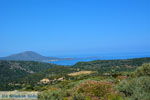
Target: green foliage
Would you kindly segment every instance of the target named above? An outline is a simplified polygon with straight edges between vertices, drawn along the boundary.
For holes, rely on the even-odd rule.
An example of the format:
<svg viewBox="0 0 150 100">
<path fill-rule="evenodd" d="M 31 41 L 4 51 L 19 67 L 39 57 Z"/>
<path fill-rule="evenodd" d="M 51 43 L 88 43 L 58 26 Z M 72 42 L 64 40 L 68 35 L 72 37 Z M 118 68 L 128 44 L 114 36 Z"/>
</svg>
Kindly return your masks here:
<svg viewBox="0 0 150 100">
<path fill-rule="evenodd" d="M 132 100 L 150 100 L 150 72 L 149 74 L 150 70 L 150 64 L 145 64 L 140 67 L 134 72 L 133 71 L 133 76 L 132 76 L 127 80 L 121 81 L 119 85 L 118 84 L 117 88 L 120 92 L 124 93 L 124 95 L 128 98 Z"/>
<path fill-rule="evenodd" d="M 70 96 L 70 93 L 67 91 L 60 89 L 54 88 L 52 89 L 51 89 L 47 91 L 42 92 L 39 96 L 39 100 L 63 100 Z M 68 99 L 67 98 L 67 100 L 68 100 Z"/>
<path fill-rule="evenodd" d="M 137 68 L 137 70 L 132 74 L 137 77 L 144 76 L 150 76 L 150 64 L 143 64 L 141 67 Z"/>
<path fill-rule="evenodd" d="M 37 62 L 31 61 L 0 61 L 0 90 L 11 90 L 18 89 L 22 87 L 22 84 L 27 84 L 34 86 L 34 84 L 36 84 L 42 79 L 46 77 L 54 79 L 54 78 L 66 75 L 68 73 L 70 73 L 74 71 L 75 70 L 70 67 L 60 66 L 48 63 Z M 15 86 L 15 84 L 20 84 L 20 86 Z M 24 86 L 23 87 L 24 89 Z"/>
<path fill-rule="evenodd" d="M 150 100 L 150 77 L 146 76 L 142 77 L 136 78 L 129 80 L 125 80 L 120 83 L 117 87 L 120 92 L 124 93 L 126 97 L 130 98 L 132 100 Z"/>
<path fill-rule="evenodd" d="M 48 91 L 44 92 L 41 94 L 40 93 L 39 100 L 62 100 L 62 95 L 60 90 L 56 90 L 52 91 Z"/>
<path fill-rule="evenodd" d="M 111 94 L 108 96 L 108 100 L 124 100 L 123 97 L 118 94 Z"/>
<path fill-rule="evenodd" d="M 76 92 L 80 94 L 82 93 L 83 94 L 86 96 L 89 96 L 102 99 L 107 98 L 108 95 L 114 92 L 112 87 L 112 83 L 106 82 L 91 81 L 86 81 L 88 82 L 85 82 L 81 84 L 76 88 Z"/>
<path fill-rule="evenodd" d="M 99 73 L 108 72 L 112 72 L 112 69 L 119 72 L 122 71 L 133 71 L 136 67 L 140 66 L 145 63 L 149 63 L 150 62 L 150 58 L 136 58 L 138 59 L 134 59 L 120 60 L 99 60 L 87 62 L 80 62 L 74 65 L 73 67 L 76 68 L 84 70 L 95 70 L 99 72 Z"/>
<path fill-rule="evenodd" d="M 20 61 L 0 61 L 0 69 L 1 67 L 0 74 L 0 90 L 11 90 L 20 89 L 26 91 L 40 91 L 41 93 L 39 96 L 39 100 L 150 100 L 150 64 L 147 64 L 141 65 L 146 62 L 150 62 L 150 58 L 140 58 L 140 59 L 118 60 L 104 60 L 100 61 L 82 62 L 75 64 L 77 65 L 66 67 L 68 66 L 62 66 L 45 63 L 36 62 Z M 69 73 L 76 72 L 79 70 L 85 70 L 85 69 L 90 71 L 91 70 L 98 71 L 98 73 L 95 73 L 87 75 L 72 76 L 68 76 Z M 47 84 L 43 84 L 39 83 L 42 78 L 48 78 L 51 82 Z M 135 70 L 137 66 L 141 66 L 135 71 L 131 74 L 131 71 Z M 57 81 L 58 78 L 65 78 L 61 81 Z M 33 71 L 35 73 L 29 73 Z M 116 88 L 113 87 L 116 86 Z"/>
<path fill-rule="evenodd" d="M 72 100 L 92 100 L 92 98 L 88 96 L 86 96 L 80 93 L 81 94 L 77 93 L 73 95 Z"/>
</svg>

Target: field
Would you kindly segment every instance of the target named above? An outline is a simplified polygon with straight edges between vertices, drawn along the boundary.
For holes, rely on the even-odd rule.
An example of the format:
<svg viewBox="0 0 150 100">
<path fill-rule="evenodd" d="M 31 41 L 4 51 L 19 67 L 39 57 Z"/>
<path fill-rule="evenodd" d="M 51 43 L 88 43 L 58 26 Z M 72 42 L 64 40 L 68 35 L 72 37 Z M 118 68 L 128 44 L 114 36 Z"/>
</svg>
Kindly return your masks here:
<svg viewBox="0 0 150 100">
<path fill-rule="evenodd" d="M 68 74 L 68 76 L 76 76 L 80 75 L 89 74 L 96 73 L 93 71 L 78 71 L 80 72 L 76 72 Z"/>
</svg>

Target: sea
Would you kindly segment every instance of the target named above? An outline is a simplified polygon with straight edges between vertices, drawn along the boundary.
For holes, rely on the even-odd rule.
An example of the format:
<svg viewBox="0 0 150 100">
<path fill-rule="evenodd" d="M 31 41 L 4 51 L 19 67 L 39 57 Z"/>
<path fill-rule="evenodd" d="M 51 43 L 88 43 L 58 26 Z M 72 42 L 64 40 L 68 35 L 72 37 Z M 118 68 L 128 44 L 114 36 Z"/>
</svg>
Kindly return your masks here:
<svg viewBox="0 0 150 100">
<path fill-rule="evenodd" d="M 113 55 L 109 56 L 95 56 L 81 57 L 77 57 L 76 59 L 76 57 L 71 60 L 67 60 L 53 61 L 48 62 L 51 63 L 59 65 L 65 65 L 70 66 L 74 65 L 79 62 L 85 62 L 97 60 L 110 60 L 125 59 L 140 58 L 146 57 L 150 57 L 150 55 L 122 55 L 124 56 L 120 55 L 115 56 L 117 55 L 115 55 L 111 56 Z"/>
</svg>

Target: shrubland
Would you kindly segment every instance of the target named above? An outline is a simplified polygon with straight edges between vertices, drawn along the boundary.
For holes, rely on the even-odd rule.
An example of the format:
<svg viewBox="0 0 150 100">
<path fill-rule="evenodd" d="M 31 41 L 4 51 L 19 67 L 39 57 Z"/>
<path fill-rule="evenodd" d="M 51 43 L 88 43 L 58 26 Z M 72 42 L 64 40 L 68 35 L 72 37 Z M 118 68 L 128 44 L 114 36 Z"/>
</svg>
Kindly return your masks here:
<svg viewBox="0 0 150 100">
<path fill-rule="evenodd" d="M 33 67 L 31 68 L 36 68 L 36 64 L 37 64 L 37 68 L 40 66 L 46 66 L 45 68 L 40 71 L 36 69 L 34 73 L 24 73 L 23 71 L 22 75 L 18 75 L 21 76 L 16 78 L 15 77 L 14 82 L 12 78 L 10 83 L 10 81 L 5 81 L 8 83 L 2 85 L 3 82 L 1 80 L 0 85 L 4 87 L 0 87 L 1 90 L 16 90 L 16 89 L 20 91 L 38 91 L 40 92 L 39 96 L 39 100 L 150 100 L 150 58 L 139 58 L 139 59 L 117 60 L 108 60 L 98 61 L 84 62 L 80 62 L 73 66 L 62 66 L 45 63 L 44 64 L 37 62 L 26 62 L 28 63 L 19 61 L 19 65 L 19 66 L 23 66 L 23 68 L 27 68 L 24 66 L 29 65 Z M 15 65 L 13 61 L 11 61 L 11 65 L 6 61 L 7 62 L 0 63 L 0 65 L 3 69 L 7 64 L 7 67 L 13 65 L 13 67 L 16 68 L 16 64 Z M 44 79 L 48 80 L 45 84 L 40 81 L 42 80 Z M 13 70 L 9 69 L 10 72 L 14 71 L 14 69 Z M 16 71 L 20 71 L 20 68 L 19 70 L 15 69 Z M 16 60 L 15 63 L 18 63 Z M 3 74 L 2 71 L 1 74 Z"/>
</svg>

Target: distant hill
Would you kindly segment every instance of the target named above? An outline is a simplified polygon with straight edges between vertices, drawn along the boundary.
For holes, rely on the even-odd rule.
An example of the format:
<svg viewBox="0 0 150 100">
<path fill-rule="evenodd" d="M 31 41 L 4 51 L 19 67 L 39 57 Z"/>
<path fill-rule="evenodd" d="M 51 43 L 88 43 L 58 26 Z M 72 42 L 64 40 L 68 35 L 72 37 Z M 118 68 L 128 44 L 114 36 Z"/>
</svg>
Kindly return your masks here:
<svg viewBox="0 0 150 100">
<path fill-rule="evenodd" d="M 113 68 L 119 71 L 123 70 L 127 70 L 131 69 L 131 70 L 136 68 L 136 67 L 140 66 L 145 63 L 150 63 L 150 57 L 146 57 L 148 58 L 139 58 L 129 59 L 113 60 L 97 60 L 86 62 L 79 62 L 77 63 L 72 67 L 81 69 L 86 70 L 92 70 L 101 71 L 105 71 L 105 73 L 108 69 L 110 71 L 111 68 Z"/>
<path fill-rule="evenodd" d="M 39 54 L 35 52 L 31 51 L 26 51 L 21 53 L 11 55 L 6 57 L 1 57 L 0 60 L 19 60 L 23 61 L 21 60 L 26 61 L 49 61 L 62 60 L 66 60 L 67 59 L 68 60 L 72 58 L 64 58 L 50 57 L 46 57 Z"/>
</svg>

